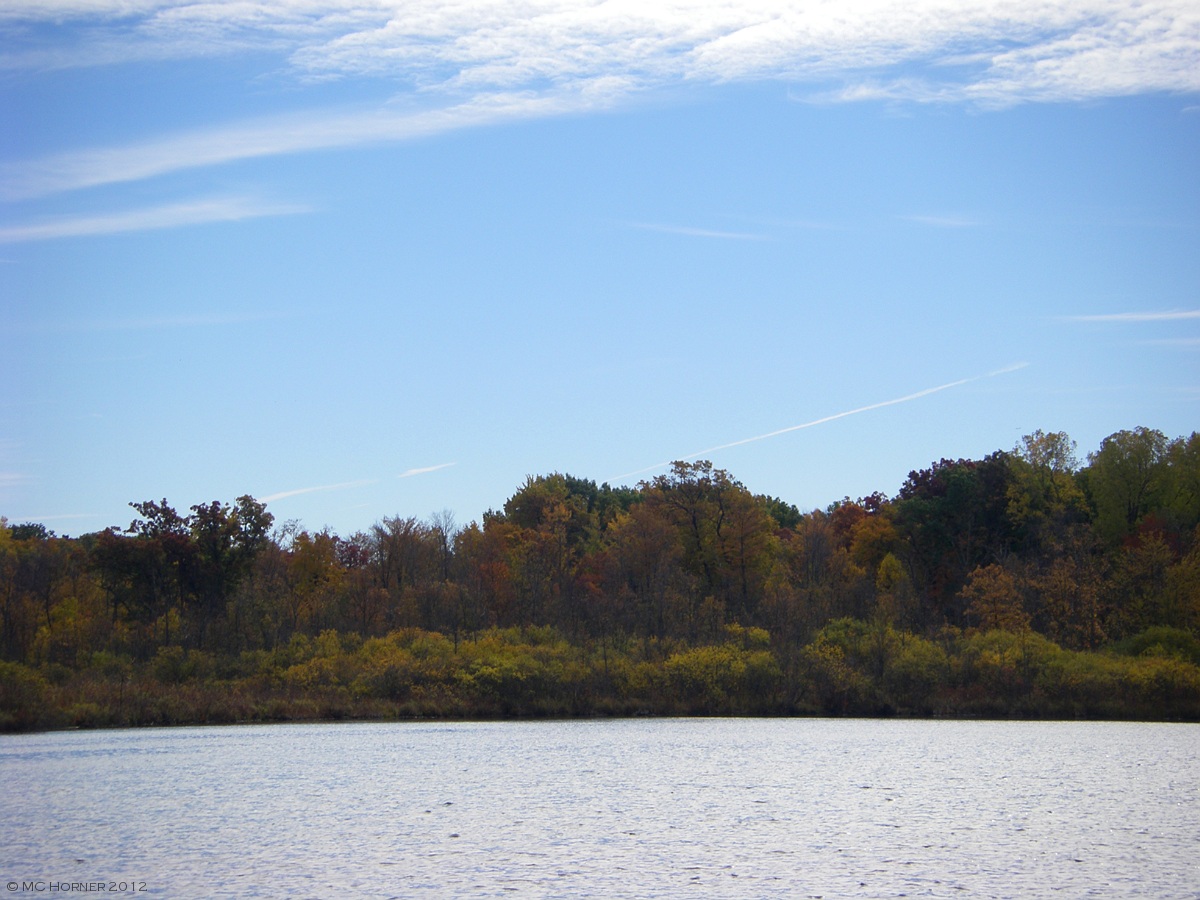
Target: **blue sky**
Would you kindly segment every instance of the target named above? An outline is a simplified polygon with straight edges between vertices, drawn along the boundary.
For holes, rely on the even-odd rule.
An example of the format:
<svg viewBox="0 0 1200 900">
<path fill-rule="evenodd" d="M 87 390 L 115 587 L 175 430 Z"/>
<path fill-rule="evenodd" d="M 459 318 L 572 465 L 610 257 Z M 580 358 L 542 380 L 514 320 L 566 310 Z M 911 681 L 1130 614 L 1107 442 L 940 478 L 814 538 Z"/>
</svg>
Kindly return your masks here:
<svg viewBox="0 0 1200 900">
<path fill-rule="evenodd" d="M 1195 431 L 1200 400 L 1200 14 L 1194 2 L 858 2 L 822 3 L 428 2 L 421 0 L 166 2 L 159 0 L 9 0 L 0 12 L 0 514 L 75 534 L 130 522 L 129 501 L 166 498 L 178 508 L 252 493 L 278 517 L 350 534 L 390 515 L 425 517 L 448 508 L 462 524 L 503 503 L 527 476 L 555 471 L 631 485 L 676 459 L 706 456 L 750 487 L 811 509 L 876 491 L 894 495 L 909 471 L 943 457 L 982 457 L 1037 429 L 1069 432 L 1083 456 L 1111 432 L 1144 424 L 1174 437 Z"/>
</svg>

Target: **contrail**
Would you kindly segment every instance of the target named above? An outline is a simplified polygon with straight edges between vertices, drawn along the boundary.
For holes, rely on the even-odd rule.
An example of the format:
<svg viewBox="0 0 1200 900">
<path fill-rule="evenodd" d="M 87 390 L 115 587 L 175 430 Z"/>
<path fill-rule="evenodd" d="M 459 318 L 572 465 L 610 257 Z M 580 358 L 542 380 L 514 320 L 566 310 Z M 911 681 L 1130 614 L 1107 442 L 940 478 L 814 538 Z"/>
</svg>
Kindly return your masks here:
<svg viewBox="0 0 1200 900">
<path fill-rule="evenodd" d="M 377 479 L 362 480 L 319 486 L 315 486 L 289 490 L 276 493 L 257 499 L 264 503 L 272 502 L 291 497 L 305 494 L 346 489 L 370 485 L 376 483 Z"/>
<path fill-rule="evenodd" d="M 444 463 L 425 467 L 411 468 L 397 476 L 402 479 L 433 472 L 456 465 L 456 463 Z"/>
<path fill-rule="evenodd" d="M 980 380 L 1010 373 L 1027 367 L 1029 363 L 1021 362 L 985 374 L 966 378 L 923 390 L 897 398 L 879 402 L 834 414 L 805 423 L 784 428 L 764 434 L 735 441 L 716 446 L 679 458 L 684 461 L 695 459 L 719 451 L 767 439 L 788 433 L 809 428 L 854 415 L 919 399 L 933 394 Z M 658 464 L 615 476 L 609 480 L 613 482 L 669 466 L 671 462 L 663 462 Z"/>
</svg>

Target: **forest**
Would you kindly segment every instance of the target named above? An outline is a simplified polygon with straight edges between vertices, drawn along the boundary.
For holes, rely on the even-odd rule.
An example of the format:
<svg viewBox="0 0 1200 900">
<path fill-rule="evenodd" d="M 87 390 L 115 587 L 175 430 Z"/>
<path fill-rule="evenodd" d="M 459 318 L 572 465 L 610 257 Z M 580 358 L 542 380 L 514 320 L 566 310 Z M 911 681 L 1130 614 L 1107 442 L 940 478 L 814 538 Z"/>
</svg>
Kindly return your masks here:
<svg viewBox="0 0 1200 900">
<path fill-rule="evenodd" d="M 528 477 L 502 506 L 463 526 L 446 512 L 423 519 L 395 516 L 349 536 L 280 521 L 250 495 L 176 510 L 166 500 L 133 502 L 131 524 L 75 537 L 57 536 L 40 524 L 0 522 L 0 730 L 343 719 L 671 715 L 823 715 L 1200 720 L 1200 440 L 1140 427 L 1111 435 L 1083 460 L 1067 434 L 1036 432 L 981 459 L 943 459 L 910 474 L 893 497 L 878 493 L 807 512 L 777 497 L 756 494 L 708 461 L 676 462 L 663 474 L 628 488 L 558 473 Z"/>
</svg>

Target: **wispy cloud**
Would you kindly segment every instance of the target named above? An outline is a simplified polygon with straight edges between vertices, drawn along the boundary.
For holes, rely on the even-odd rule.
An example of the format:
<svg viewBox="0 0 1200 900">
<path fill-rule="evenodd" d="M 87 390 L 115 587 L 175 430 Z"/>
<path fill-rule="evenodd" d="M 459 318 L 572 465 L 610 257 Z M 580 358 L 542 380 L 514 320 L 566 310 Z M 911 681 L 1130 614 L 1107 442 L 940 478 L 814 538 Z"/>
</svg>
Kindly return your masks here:
<svg viewBox="0 0 1200 900">
<path fill-rule="evenodd" d="M 73 514 L 63 514 L 20 516 L 9 519 L 9 525 L 28 522 L 47 523 L 51 522 L 85 520 L 102 518 L 101 514 L 93 514 L 75 513 Z"/>
<path fill-rule="evenodd" d="M 273 502 L 287 498 L 306 494 L 350 489 L 367 486 L 377 483 L 378 479 L 369 479 L 326 485 L 300 488 L 280 492 L 263 497 L 257 498 L 260 502 L 266 503 Z"/>
<path fill-rule="evenodd" d="M 1059 317 L 1063 321 L 1090 323 L 1125 323 L 1129 324 L 1163 322 L 1200 319 L 1200 310 L 1173 310 L 1154 312 L 1135 312 L 1069 316 Z"/>
<path fill-rule="evenodd" d="M 968 377 L 889 400 L 878 402 L 822 417 L 818 419 L 755 436 L 741 439 L 704 449 L 675 459 L 686 461 L 695 459 L 728 449 L 776 437 L 793 432 L 814 427 L 844 418 L 879 409 L 914 401 L 931 395 L 974 382 L 1011 373 L 1027 367 L 1029 363 L 1021 362 L 981 375 Z M 609 481 L 613 482 L 670 466 L 669 461 L 611 477 Z"/>
<path fill-rule="evenodd" d="M 1138 342 L 1150 346 L 1161 346 L 1180 347 L 1190 349 L 1200 349 L 1200 337 L 1192 338 L 1180 338 L 1153 340 Z"/>
<path fill-rule="evenodd" d="M 978 220 L 970 217 L 955 215 L 906 215 L 898 218 L 915 223 L 932 227 L 956 229 L 976 227 L 980 224 Z"/>
<path fill-rule="evenodd" d="M 0 490 L 18 486 L 29 483 L 32 479 L 27 474 L 11 471 L 0 471 Z"/>
<path fill-rule="evenodd" d="M 206 312 L 202 313 L 133 318 L 47 321 L 3 325 L 4 330 L 15 333 L 98 332 L 156 330 L 234 325 L 276 320 L 292 316 L 293 312 L 243 312 L 221 313 Z M 108 361 L 146 358 L 143 354 L 138 356 L 106 357 Z"/>
<path fill-rule="evenodd" d="M 773 240 L 768 236 L 755 233 L 717 230 L 680 226 L 636 222 L 628 223 L 629 227 L 637 229 L 685 236 L 716 239 L 743 241 L 766 241 Z"/>
<path fill-rule="evenodd" d="M 666 87 L 774 80 L 802 86 L 827 101 L 891 100 L 1002 106 L 1031 101 L 1065 101 L 1153 92 L 1200 92 L 1200 14 L 1193 0 L 1004 0 L 846 0 L 840 3 L 805 0 L 691 0 L 638 4 L 607 0 L 537 0 L 522 5 L 491 0 L 258 0 L 246 3 L 215 3 L 208 0 L 11 0 L 0 9 L 0 31 L 7 44 L 0 68 L 27 69 L 244 53 L 277 60 L 298 81 L 367 77 L 395 87 L 420 110 L 399 113 L 390 107 L 364 113 L 339 112 L 220 128 L 128 146 L 72 153 L 24 163 L 0 177 L 8 197 L 34 196 L 242 159 L 414 137 L 514 118 L 585 111 Z"/>
<path fill-rule="evenodd" d="M 852 227 L 844 223 L 839 223 L 823 220 L 792 218 L 766 217 L 765 216 L 739 216 L 733 217 L 752 224 L 775 228 L 798 230 L 829 231 L 845 231 Z"/>
<path fill-rule="evenodd" d="M 306 206 L 262 203 L 245 198 L 215 198 L 95 216 L 79 216 L 54 219 L 33 224 L 0 227 L 0 243 L 10 243 L 113 234 L 170 228 L 208 223 L 237 221 L 267 216 L 288 215 L 310 211 Z"/>
<path fill-rule="evenodd" d="M 456 465 L 454 462 L 450 462 L 425 467 L 411 468 L 396 476 L 401 479 L 412 477 L 437 471 Z"/>
<path fill-rule="evenodd" d="M 6 164 L 0 168 L 0 198 L 18 200 L 102 185 L 136 181 L 181 171 L 242 160 L 421 137 L 463 128 L 492 124 L 508 119 L 549 115 L 602 102 L 602 96 L 582 89 L 570 97 L 521 94 L 489 94 L 448 108 L 401 113 L 387 108 L 350 113 L 330 111 L 275 118 L 208 130 L 188 132 L 144 143 L 63 153 L 38 160 Z M 186 208 L 166 208 L 181 217 Z M 291 212 L 304 211 L 299 208 L 283 208 Z"/>
</svg>

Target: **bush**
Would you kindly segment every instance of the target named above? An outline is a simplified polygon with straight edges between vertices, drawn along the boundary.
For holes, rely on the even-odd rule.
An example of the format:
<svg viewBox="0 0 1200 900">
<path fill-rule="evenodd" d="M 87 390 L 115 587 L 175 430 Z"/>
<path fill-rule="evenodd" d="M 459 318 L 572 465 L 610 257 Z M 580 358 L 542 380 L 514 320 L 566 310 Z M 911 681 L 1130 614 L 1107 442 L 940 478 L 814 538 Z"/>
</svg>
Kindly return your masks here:
<svg viewBox="0 0 1200 900">
<path fill-rule="evenodd" d="M 932 712 L 934 695 L 947 681 L 949 670 L 949 662 L 946 652 L 937 644 L 917 636 L 905 635 L 902 640 L 899 648 L 887 667 L 884 678 L 884 687 L 890 700 L 900 711 L 924 714 Z"/>
<path fill-rule="evenodd" d="M 52 724 L 49 700 L 50 686 L 44 677 L 35 671 L 19 663 L 0 661 L 0 731 L 13 731 L 44 727 Z"/>
<path fill-rule="evenodd" d="M 1150 656 L 1175 658 L 1200 666 L 1200 641 L 1190 631 L 1164 626 L 1154 626 L 1136 635 L 1114 644 L 1111 648 L 1114 652 L 1128 656 Z"/>
</svg>

